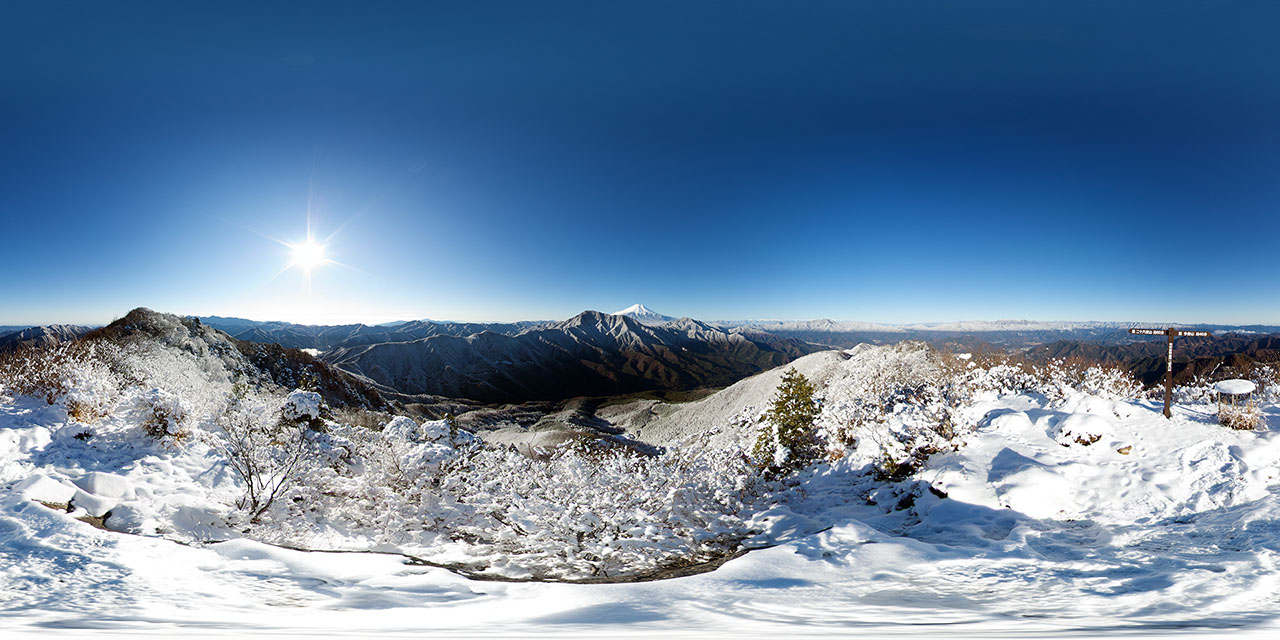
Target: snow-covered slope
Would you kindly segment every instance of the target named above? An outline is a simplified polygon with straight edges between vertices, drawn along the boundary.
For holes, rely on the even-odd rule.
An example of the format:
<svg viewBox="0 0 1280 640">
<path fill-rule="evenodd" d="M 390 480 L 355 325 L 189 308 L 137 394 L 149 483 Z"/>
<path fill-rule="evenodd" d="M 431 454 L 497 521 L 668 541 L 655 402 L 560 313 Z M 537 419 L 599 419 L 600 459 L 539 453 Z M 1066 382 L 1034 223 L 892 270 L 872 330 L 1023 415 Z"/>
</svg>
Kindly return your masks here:
<svg viewBox="0 0 1280 640">
<path fill-rule="evenodd" d="M 937 370 L 929 349 L 921 343 L 905 343 L 891 347 L 861 345 L 848 350 L 830 350 L 810 354 L 781 367 L 742 380 L 703 399 L 687 403 L 669 404 L 646 400 L 606 407 L 600 415 L 641 440 L 658 444 L 695 444 L 699 446 L 749 448 L 759 419 L 771 401 L 786 370 L 793 368 L 805 376 L 825 393 L 848 393 L 852 390 L 861 390 L 872 381 L 881 378 L 921 379 L 928 373 Z"/>
</svg>

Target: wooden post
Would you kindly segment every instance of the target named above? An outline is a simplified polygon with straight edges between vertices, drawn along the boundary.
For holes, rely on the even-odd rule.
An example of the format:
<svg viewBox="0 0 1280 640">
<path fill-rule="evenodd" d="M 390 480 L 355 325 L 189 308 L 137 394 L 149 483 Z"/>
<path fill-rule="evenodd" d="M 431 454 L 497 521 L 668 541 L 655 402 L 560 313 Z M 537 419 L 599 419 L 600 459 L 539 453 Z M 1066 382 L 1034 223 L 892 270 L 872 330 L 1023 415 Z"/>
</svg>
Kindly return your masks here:
<svg viewBox="0 0 1280 640">
<path fill-rule="evenodd" d="M 1173 382 L 1173 371 L 1172 367 L 1173 353 L 1173 345 L 1174 337 L 1177 333 L 1175 329 L 1169 328 L 1167 335 L 1167 350 L 1165 384 L 1164 408 L 1163 413 L 1166 418 L 1171 418 L 1171 413 Z"/>
<path fill-rule="evenodd" d="M 1203 331 L 1180 330 L 1171 327 L 1163 330 L 1134 328 L 1129 329 L 1130 334 L 1145 335 L 1163 335 L 1167 337 L 1166 373 L 1165 377 L 1164 412 L 1165 418 L 1171 418 L 1172 395 L 1173 385 L 1173 370 L 1172 366 L 1174 338 L 1178 336 L 1197 337 L 1213 337 L 1209 332 Z"/>
</svg>

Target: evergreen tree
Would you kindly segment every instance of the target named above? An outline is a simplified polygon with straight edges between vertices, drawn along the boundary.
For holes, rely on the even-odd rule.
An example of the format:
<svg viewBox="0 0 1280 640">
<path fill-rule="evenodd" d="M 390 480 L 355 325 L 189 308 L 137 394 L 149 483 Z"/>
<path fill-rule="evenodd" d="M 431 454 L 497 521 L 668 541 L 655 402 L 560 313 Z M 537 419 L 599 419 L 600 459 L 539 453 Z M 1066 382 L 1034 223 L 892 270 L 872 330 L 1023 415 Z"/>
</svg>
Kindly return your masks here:
<svg viewBox="0 0 1280 640">
<path fill-rule="evenodd" d="M 761 428 L 753 452 L 755 458 L 772 473 L 779 474 L 795 471 L 804 468 L 821 456 L 822 449 L 815 425 L 820 409 L 820 404 L 814 397 L 815 389 L 805 376 L 791 367 L 784 375 L 769 410 L 764 415 L 764 423 Z"/>
</svg>

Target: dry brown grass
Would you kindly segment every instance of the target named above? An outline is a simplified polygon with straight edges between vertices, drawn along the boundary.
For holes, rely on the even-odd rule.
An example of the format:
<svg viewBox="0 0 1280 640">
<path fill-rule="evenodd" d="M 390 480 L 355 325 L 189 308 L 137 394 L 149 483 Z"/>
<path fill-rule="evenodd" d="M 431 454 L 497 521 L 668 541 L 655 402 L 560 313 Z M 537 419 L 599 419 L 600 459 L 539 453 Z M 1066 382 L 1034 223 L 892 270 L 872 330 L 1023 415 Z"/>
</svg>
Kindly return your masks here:
<svg viewBox="0 0 1280 640">
<path fill-rule="evenodd" d="M 381 431 L 386 424 L 394 417 L 392 413 L 367 409 L 359 407 L 347 406 L 349 407 L 333 407 L 333 421 L 352 426 L 359 427 L 373 431 Z"/>
<path fill-rule="evenodd" d="M 67 416 L 73 420 L 86 424 L 91 424 L 107 416 L 109 412 L 101 403 L 90 402 L 78 399 L 72 399 L 67 402 Z"/>
<path fill-rule="evenodd" d="M 1255 430 L 1262 423 L 1263 417 L 1260 409 L 1255 404 L 1245 406 L 1221 406 L 1219 410 L 1219 423 L 1235 430 Z"/>
</svg>

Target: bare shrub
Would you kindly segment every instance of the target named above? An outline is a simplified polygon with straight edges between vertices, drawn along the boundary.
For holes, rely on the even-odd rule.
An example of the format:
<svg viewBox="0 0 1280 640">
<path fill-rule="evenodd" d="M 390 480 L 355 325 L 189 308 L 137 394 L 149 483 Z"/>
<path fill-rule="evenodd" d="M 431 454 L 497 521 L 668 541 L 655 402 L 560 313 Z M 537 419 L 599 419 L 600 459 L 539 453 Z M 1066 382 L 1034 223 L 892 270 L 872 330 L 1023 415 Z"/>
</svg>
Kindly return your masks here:
<svg viewBox="0 0 1280 640">
<path fill-rule="evenodd" d="M 78 399 L 72 399 L 67 401 L 67 413 L 68 417 L 75 421 L 88 424 L 94 422 L 108 415 L 104 407 L 98 403 L 88 402 Z"/>
</svg>

